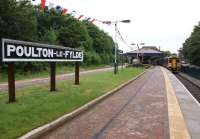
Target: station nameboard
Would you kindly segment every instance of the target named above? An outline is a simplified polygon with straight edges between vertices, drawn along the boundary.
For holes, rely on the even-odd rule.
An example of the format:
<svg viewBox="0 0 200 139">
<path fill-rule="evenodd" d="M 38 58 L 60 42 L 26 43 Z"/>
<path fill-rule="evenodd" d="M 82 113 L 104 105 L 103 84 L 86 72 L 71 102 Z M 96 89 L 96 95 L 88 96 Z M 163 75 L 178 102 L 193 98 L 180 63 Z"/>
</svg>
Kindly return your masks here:
<svg viewBox="0 0 200 139">
<path fill-rule="evenodd" d="M 28 61 L 36 61 L 40 62 L 49 61 L 56 61 L 60 62 L 69 61 L 83 61 L 83 51 L 60 46 L 51 45 L 45 44 L 36 43 L 20 41 L 8 39 L 2 39 L 2 47 L 0 50 L 2 62 L 9 62 Z"/>
</svg>

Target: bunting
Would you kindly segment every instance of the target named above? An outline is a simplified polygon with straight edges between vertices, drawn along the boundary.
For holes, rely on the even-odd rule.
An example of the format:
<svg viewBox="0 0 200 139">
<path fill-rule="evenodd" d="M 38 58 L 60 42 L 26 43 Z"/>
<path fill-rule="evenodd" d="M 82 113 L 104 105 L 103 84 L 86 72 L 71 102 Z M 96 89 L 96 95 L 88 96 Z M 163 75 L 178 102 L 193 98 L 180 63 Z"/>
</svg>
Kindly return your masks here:
<svg viewBox="0 0 200 139">
<path fill-rule="evenodd" d="M 94 19 L 90 22 L 92 23 L 97 20 L 95 19 Z"/>
<path fill-rule="evenodd" d="M 48 1 L 49 5 L 48 4 L 48 9 L 50 9 L 54 8 L 58 11 L 63 13 L 61 14 L 64 15 L 68 14 L 74 17 L 75 17 L 76 13 L 77 14 L 75 10 L 74 10 L 70 12 L 69 13 L 69 9 L 68 8 L 64 8 L 58 5 L 56 7 L 55 4 L 49 1 L 49 0 L 41 0 L 41 10 L 43 11 L 45 10 L 46 2 Z M 93 24 L 95 22 L 99 22 L 103 24 L 109 25 L 113 25 L 115 23 L 111 21 L 105 21 L 99 20 L 95 18 L 88 17 L 82 18 L 85 16 L 82 14 L 78 14 L 80 15 L 76 17 L 78 17 L 77 20 L 81 20 L 81 19 L 85 21 L 89 22 Z M 34 1 L 35 3 L 35 0 L 31 0 Z"/>
<path fill-rule="evenodd" d="M 88 21 L 90 21 L 91 18 L 89 17 L 90 18 L 87 17 L 83 20 Z"/>
<path fill-rule="evenodd" d="M 61 11 L 62 10 L 61 6 L 57 5 L 59 6 L 56 6 L 56 10 Z"/>
<path fill-rule="evenodd" d="M 74 9 L 73 11 L 69 13 L 71 16 L 75 16 L 76 12 Z"/>
<path fill-rule="evenodd" d="M 41 0 L 41 8 L 44 12 L 46 1 L 46 0 Z"/>
<path fill-rule="evenodd" d="M 49 9 L 55 8 L 57 11 L 62 12 L 62 15 L 64 15 L 68 14 L 74 17 L 75 17 L 76 13 L 77 14 L 75 10 L 74 10 L 70 12 L 69 13 L 69 9 L 61 7 L 62 6 L 57 5 L 56 7 L 54 6 L 55 4 L 47 0 L 49 4 L 48 6 L 48 10 Z M 100 20 L 95 18 L 87 17 L 86 17 L 83 19 L 84 15 L 83 14 L 79 14 L 78 18 L 77 19 L 77 20 L 81 20 L 81 19 L 83 20 L 93 24 L 95 22 L 99 22 L 103 24 L 110 25 L 114 25 L 115 23 L 115 22 L 104 20 Z M 118 29 L 117 27 L 116 29 L 117 37 L 119 37 L 121 41 L 125 44 L 130 48 L 129 46 L 122 36 L 119 30 Z M 46 4 L 46 0 L 41 0 L 41 10 L 44 11 L 45 9 Z M 35 2 L 35 0 L 31 0 L 34 2 Z"/>
<path fill-rule="evenodd" d="M 68 9 L 64 8 L 62 12 L 62 16 L 63 15 L 67 14 Z"/>
<path fill-rule="evenodd" d="M 50 9 L 54 8 L 54 3 L 50 2 L 49 3 L 48 9 Z"/>
<path fill-rule="evenodd" d="M 79 20 L 85 15 L 80 15 L 77 19 Z"/>
</svg>

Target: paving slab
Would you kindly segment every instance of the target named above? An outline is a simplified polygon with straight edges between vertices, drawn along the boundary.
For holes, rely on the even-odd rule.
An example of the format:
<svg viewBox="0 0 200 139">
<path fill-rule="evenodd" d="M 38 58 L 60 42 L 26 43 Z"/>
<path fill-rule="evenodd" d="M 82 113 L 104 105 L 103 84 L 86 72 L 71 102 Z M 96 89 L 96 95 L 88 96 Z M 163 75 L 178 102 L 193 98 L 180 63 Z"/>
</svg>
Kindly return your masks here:
<svg viewBox="0 0 200 139">
<path fill-rule="evenodd" d="M 191 94 L 186 88 L 173 74 L 168 71 L 166 71 L 168 75 L 176 93 L 176 96 L 178 100 L 181 110 L 188 128 L 190 134 L 192 139 L 199 139 L 200 137 L 200 105 L 199 103 Z"/>
<path fill-rule="evenodd" d="M 127 86 L 123 88 L 110 97 L 104 100 L 98 104 L 88 111 L 75 118 L 69 122 L 47 134 L 40 138 L 47 139 L 96 139 L 100 138 L 111 139 L 113 138 L 118 139 L 134 139 L 132 138 L 143 139 L 169 139 L 169 132 L 167 110 L 167 102 L 165 90 L 164 77 L 159 67 L 152 69 L 140 78 Z"/>
<path fill-rule="evenodd" d="M 183 115 L 181 111 L 181 109 L 176 96 L 176 93 L 169 77 L 168 71 L 163 68 L 162 69 L 165 79 L 166 91 L 168 103 L 168 111 L 169 125 L 170 135 L 170 139 L 190 139 L 191 137 L 189 132 Z"/>
</svg>

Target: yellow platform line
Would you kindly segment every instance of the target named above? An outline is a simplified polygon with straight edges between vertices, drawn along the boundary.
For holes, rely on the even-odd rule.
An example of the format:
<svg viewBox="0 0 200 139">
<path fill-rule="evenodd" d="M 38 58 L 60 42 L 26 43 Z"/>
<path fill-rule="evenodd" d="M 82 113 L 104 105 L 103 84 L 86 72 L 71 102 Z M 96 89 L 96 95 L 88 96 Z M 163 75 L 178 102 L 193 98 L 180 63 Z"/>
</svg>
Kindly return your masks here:
<svg viewBox="0 0 200 139">
<path fill-rule="evenodd" d="M 166 87 L 167 98 L 168 106 L 168 111 L 169 125 L 170 139 L 191 139 L 190 135 L 188 130 L 182 113 L 178 102 L 176 97 L 174 89 L 168 76 L 163 67 L 162 70 L 162 71 L 164 75 Z"/>
</svg>

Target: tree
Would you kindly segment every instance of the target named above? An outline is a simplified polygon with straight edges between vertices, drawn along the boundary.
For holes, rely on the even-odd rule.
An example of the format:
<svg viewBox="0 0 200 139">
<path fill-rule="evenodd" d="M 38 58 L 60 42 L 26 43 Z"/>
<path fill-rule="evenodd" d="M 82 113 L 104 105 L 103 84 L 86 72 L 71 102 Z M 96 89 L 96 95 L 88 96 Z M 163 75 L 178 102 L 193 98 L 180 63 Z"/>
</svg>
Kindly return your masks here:
<svg viewBox="0 0 200 139">
<path fill-rule="evenodd" d="M 190 37 L 187 39 L 183 45 L 183 53 L 185 58 L 189 60 L 192 64 L 200 66 L 200 26 L 195 26 L 193 32 L 192 32 Z"/>
<path fill-rule="evenodd" d="M 66 22 L 66 25 L 68 26 L 61 27 L 59 31 L 58 38 L 59 42 L 64 46 L 74 48 L 80 48 L 86 51 L 88 51 L 92 50 L 92 40 L 89 35 L 87 29 L 84 24 L 83 24 L 77 20 L 73 18 L 69 18 Z"/>
<path fill-rule="evenodd" d="M 93 40 L 93 46 L 92 44 L 93 49 L 101 58 L 103 63 L 106 64 L 107 64 L 113 61 L 114 49 L 114 42 L 112 38 L 106 33 L 98 28 L 98 27 L 93 24 L 87 23 L 89 22 L 84 22 L 87 27 L 88 32 L 90 36 Z"/>
<path fill-rule="evenodd" d="M 14 0 L 1 0 L 0 3 L 0 38 L 7 38 L 20 40 L 29 41 L 36 41 L 37 39 L 37 21 L 36 19 L 34 6 L 28 1 L 26 0 L 17 2 Z M 22 69 L 28 64 L 26 63 L 17 63 L 15 64 L 17 69 Z M 0 68 L 5 69 L 5 63 L 4 65 L 2 64 Z"/>
<path fill-rule="evenodd" d="M 164 55 L 168 57 L 172 55 L 170 51 L 164 51 Z"/>
<path fill-rule="evenodd" d="M 28 1 L 21 1 L 17 2 L 14 0 L 1 0 L 0 3 L 0 38 L 8 38 L 22 40 L 32 41 L 36 40 L 37 36 L 36 34 L 37 30 L 37 22 L 33 5 Z"/>
</svg>

